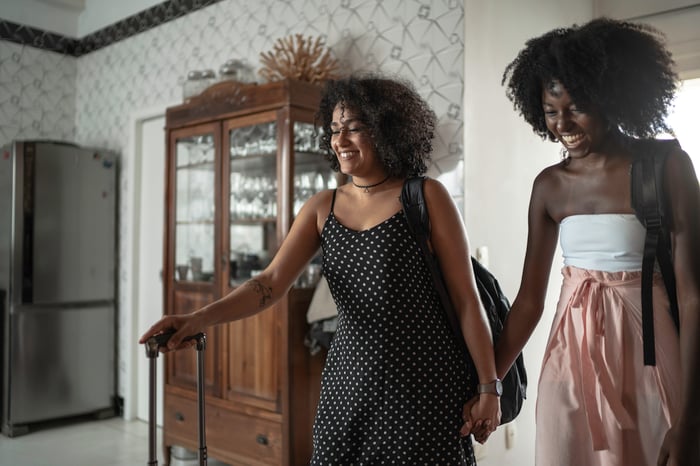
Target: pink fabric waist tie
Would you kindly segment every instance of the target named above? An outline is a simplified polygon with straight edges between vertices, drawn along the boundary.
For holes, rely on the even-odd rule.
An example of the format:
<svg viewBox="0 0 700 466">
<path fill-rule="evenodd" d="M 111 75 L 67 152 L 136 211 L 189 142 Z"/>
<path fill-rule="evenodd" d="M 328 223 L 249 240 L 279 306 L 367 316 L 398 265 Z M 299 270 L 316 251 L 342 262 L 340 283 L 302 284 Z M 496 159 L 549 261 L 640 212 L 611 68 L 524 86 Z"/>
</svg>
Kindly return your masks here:
<svg viewBox="0 0 700 466">
<path fill-rule="evenodd" d="M 600 294 L 603 288 L 631 285 L 629 280 L 600 283 L 593 275 L 587 274 L 578 284 L 571 297 L 570 304 L 570 310 L 580 312 L 583 322 L 583 337 L 581 341 L 581 375 L 584 382 L 582 387 L 584 407 L 595 451 L 608 449 L 608 443 L 601 412 L 598 408 L 597 393 L 608 406 L 621 430 L 634 428 L 634 423 L 629 413 L 622 403 L 621 398 L 614 396 L 617 392 L 614 387 L 611 375 L 605 363 L 601 348 L 596 339 L 605 337 L 604 314 L 600 306 L 602 301 Z"/>
</svg>

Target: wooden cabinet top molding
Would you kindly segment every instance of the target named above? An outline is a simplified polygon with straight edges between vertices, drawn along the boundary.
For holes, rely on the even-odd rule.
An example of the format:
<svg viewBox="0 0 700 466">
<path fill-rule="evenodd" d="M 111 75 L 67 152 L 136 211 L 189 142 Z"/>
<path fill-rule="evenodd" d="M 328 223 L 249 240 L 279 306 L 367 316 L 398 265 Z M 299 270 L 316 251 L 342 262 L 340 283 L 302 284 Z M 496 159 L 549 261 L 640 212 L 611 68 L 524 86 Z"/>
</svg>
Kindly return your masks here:
<svg viewBox="0 0 700 466">
<path fill-rule="evenodd" d="M 311 83 L 289 79 L 259 85 L 255 84 L 247 84 L 230 81 L 225 81 L 212 85 L 200 94 L 189 99 L 185 103 L 168 108 L 166 112 L 166 127 L 170 129 L 216 120 L 236 117 L 248 114 L 286 106 L 301 108 L 314 111 L 318 110 L 319 100 L 319 86 Z"/>
</svg>

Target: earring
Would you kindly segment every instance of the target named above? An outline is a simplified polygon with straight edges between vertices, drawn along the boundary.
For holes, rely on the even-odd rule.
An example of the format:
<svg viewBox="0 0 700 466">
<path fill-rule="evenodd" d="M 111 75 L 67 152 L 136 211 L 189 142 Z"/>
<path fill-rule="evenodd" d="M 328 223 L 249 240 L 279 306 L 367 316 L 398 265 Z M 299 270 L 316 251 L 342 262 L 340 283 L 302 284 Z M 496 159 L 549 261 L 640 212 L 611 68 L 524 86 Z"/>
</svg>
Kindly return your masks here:
<svg viewBox="0 0 700 466">
<path fill-rule="evenodd" d="M 561 147 L 560 152 L 561 160 L 566 160 L 569 158 L 569 154 L 568 150 L 564 147 Z"/>
</svg>

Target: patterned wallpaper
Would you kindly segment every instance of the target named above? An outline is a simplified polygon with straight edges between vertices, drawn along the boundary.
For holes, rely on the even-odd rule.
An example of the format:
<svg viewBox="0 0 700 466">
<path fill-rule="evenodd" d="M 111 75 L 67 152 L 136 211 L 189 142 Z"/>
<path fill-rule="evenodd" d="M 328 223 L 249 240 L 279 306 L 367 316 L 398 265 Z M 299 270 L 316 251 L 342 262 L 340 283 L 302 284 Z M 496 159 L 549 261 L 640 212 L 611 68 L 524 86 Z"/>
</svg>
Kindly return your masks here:
<svg viewBox="0 0 700 466">
<path fill-rule="evenodd" d="M 464 12 L 461 0 L 264 0 L 253 2 L 246 0 L 181 0 L 166 2 L 88 36 L 65 48 L 66 38 L 0 21 L 0 67 L 0 144 L 15 138 L 48 137 L 75 139 L 80 143 L 120 150 L 128 132 L 124 125 L 132 111 L 177 101 L 181 93 L 181 85 L 188 70 L 218 67 L 229 58 L 243 59 L 258 68 L 260 52 L 270 50 L 277 38 L 296 33 L 323 37 L 347 70 L 378 70 L 401 75 L 413 81 L 440 116 L 439 139 L 436 145 L 434 174 L 452 171 L 462 158 L 463 29 Z M 64 53 L 49 52 L 62 49 Z"/>
<path fill-rule="evenodd" d="M 254 2 L 246 0 L 225 0 L 82 57 L 78 60 L 76 137 L 82 142 L 118 150 L 126 134 L 125 118 L 132 110 L 178 100 L 181 94 L 181 85 L 188 70 L 218 67 L 230 58 L 241 58 L 257 68 L 260 53 L 271 49 L 277 38 L 296 33 L 323 37 L 347 70 L 375 69 L 404 76 L 414 82 L 440 116 L 440 137 L 436 149 L 437 168 L 440 172 L 450 170 L 461 157 L 461 110 L 463 79 L 463 4 L 457 0 L 378 0 L 370 1 L 348 0 L 265 0 Z"/>
<path fill-rule="evenodd" d="M 71 56 L 0 40 L 0 147 L 16 139 L 36 138 L 74 141 L 76 136 L 76 100 L 77 60 Z"/>
<path fill-rule="evenodd" d="M 39 49 L 8 36 L 5 22 L 0 23 L 0 70 L 0 145 L 17 138 L 48 138 L 70 140 L 89 146 L 109 148 L 123 154 L 128 138 L 130 117 L 136 112 L 181 101 L 181 87 L 188 70 L 209 68 L 218 69 L 227 59 L 242 59 L 257 69 L 260 65 L 259 54 L 272 48 L 278 38 L 298 33 L 322 37 L 347 71 L 374 70 L 399 75 L 412 81 L 438 114 L 439 122 L 433 164 L 429 174 L 441 177 L 460 206 L 463 193 L 463 125 L 462 104 L 464 81 L 464 6 L 462 0 L 188 0 L 172 0 L 77 41 L 63 53 Z M 131 214 L 125 211 L 131 181 L 126 177 L 131 160 L 121 158 L 120 248 L 122 252 Z M 172 9 L 186 4 L 192 9 L 188 14 Z M 122 268 L 119 281 L 126 281 Z"/>
</svg>

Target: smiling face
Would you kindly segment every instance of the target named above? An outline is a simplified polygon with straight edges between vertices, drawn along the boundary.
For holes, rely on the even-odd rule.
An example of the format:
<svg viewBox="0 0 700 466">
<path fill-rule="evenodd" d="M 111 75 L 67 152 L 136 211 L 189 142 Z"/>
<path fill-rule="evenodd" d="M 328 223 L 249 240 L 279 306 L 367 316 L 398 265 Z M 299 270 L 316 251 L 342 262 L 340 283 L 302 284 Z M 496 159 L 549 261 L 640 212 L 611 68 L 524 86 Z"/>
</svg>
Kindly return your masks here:
<svg viewBox="0 0 700 466">
<path fill-rule="evenodd" d="M 368 130 L 351 109 L 340 103 L 334 109 L 331 125 L 331 146 L 337 157 L 342 173 L 359 178 L 370 178 L 379 173 L 383 174 L 384 170 L 376 154 L 373 142 Z"/>
<path fill-rule="evenodd" d="M 556 81 L 543 88 L 542 100 L 545 122 L 548 129 L 562 144 L 572 158 L 580 158 L 599 150 L 608 133 L 604 120 L 594 112 L 580 108 L 574 103 L 566 89 L 560 83 Z"/>
</svg>

